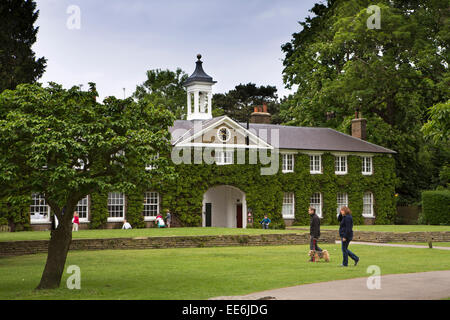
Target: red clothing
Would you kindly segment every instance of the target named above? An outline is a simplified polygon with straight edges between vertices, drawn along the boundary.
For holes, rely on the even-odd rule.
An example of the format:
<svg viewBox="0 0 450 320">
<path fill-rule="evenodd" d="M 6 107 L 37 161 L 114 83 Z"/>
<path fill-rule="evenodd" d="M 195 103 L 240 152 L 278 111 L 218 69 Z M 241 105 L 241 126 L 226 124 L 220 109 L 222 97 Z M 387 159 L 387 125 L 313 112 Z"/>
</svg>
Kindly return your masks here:
<svg viewBox="0 0 450 320">
<path fill-rule="evenodd" d="M 79 224 L 79 218 L 80 217 L 76 216 L 75 215 L 73 223 L 78 224 Z"/>
</svg>

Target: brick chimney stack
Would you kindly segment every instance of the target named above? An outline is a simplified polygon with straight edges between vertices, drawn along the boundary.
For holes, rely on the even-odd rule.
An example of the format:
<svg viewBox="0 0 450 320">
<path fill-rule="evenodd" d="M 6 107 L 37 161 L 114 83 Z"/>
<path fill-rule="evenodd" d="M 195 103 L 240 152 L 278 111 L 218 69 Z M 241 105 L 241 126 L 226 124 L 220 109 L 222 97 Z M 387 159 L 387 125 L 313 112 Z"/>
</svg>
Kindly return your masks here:
<svg viewBox="0 0 450 320">
<path fill-rule="evenodd" d="M 367 138 L 367 134 L 366 129 L 367 119 L 361 118 L 361 113 L 357 110 L 355 113 L 355 119 L 352 120 L 352 136 L 358 138 L 362 140 L 366 140 Z"/>
<path fill-rule="evenodd" d="M 263 106 L 256 106 L 254 107 L 254 111 L 251 115 L 250 119 L 250 123 L 254 123 L 269 124 L 271 123 L 271 115 L 272 114 L 268 113 L 268 108 L 266 103 L 263 103 Z"/>
</svg>

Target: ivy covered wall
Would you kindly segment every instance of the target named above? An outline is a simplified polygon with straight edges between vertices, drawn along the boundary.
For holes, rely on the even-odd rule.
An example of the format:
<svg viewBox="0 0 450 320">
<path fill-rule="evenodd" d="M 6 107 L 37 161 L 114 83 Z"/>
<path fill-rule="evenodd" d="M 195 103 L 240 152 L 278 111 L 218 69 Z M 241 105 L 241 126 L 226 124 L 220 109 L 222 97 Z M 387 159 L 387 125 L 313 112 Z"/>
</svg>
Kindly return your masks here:
<svg viewBox="0 0 450 320">
<path fill-rule="evenodd" d="M 351 155 L 347 157 L 348 175 L 335 175 L 335 157 L 330 153 L 323 153 L 322 158 L 322 174 L 310 174 L 309 165 L 309 156 L 305 154 L 295 154 L 295 168 L 293 173 L 281 173 L 281 155 L 278 174 L 274 175 L 264 176 L 260 174 L 261 165 L 224 165 L 220 166 L 201 164 L 179 165 L 175 167 L 179 177 L 175 182 L 157 190 L 162 196 L 162 208 L 168 208 L 187 226 L 201 226 L 203 194 L 210 188 L 219 185 L 229 185 L 238 188 L 246 194 L 247 207 L 252 209 L 254 217 L 254 226 L 259 227 L 258 223 L 266 213 L 272 221 L 272 227 L 284 227 L 284 221 L 281 216 L 283 196 L 283 192 L 293 192 L 295 196 L 295 224 L 309 225 L 308 209 L 311 195 L 316 192 L 322 192 L 323 217 L 322 224 L 337 224 L 337 192 L 348 193 L 349 208 L 352 210 L 355 224 L 362 224 L 364 220 L 362 216 L 363 200 L 364 193 L 370 191 L 374 196 L 374 211 L 376 216 L 375 224 L 387 224 L 392 223 L 396 213 L 395 200 L 395 185 L 397 180 L 394 171 L 394 159 L 386 155 L 378 155 L 373 157 L 373 174 L 368 176 L 361 174 L 362 162 L 361 157 Z"/>
</svg>

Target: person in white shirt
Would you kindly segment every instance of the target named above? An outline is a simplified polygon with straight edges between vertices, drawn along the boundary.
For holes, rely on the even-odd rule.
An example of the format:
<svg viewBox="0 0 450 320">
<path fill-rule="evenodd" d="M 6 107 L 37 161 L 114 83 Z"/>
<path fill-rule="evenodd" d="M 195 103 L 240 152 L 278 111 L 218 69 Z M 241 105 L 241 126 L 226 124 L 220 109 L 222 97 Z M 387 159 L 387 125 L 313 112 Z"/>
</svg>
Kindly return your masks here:
<svg viewBox="0 0 450 320">
<path fill-rule="evenodd" d="M 159 214 L 156 219 L 156 223 L 158 227 L 159 228 L 165 228 L 165 223 L 163 217 Z"/>
<path fill-rule="evenodd" d="M 127 220 L 124 220 L 124 225 L 123 223 L 122 229 L 132 229 L 132 225 L 131 227 L 130 223 L 127 222 Z"/>
</svg>

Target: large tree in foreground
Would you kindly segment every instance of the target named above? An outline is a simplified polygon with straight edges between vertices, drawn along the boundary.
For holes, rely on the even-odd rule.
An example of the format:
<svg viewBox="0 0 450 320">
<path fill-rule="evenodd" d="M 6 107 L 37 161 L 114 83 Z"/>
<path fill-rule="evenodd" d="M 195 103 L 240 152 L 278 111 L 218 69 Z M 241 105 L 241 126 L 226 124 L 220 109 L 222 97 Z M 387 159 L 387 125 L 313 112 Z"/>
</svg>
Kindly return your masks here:
<svg viewBox="0 0 450 320">
<path fill-rule="evenodd" d="M 170 178 L 172 171 L 163 155 L 157 160 L 150 160 L 156 154 L 170 154 L 170 135 L 167 128 L 173 124 L 173 115 L 161 105 L 142 102 L 135 103 L 132 99 L 118 100 L 112 97 L 108 98 L 102 103 L 96 103 L 97 91 L 92 83 L 89 91 L 82 91 L 77 87 L 67 90 L 53 83 L 47 89 L 37 85 L 24 84 L 18 86 L 16 90 L 5 90 L 0 96 L 0 178 L 3 196 L 10 194 L 21 194 L 35 192 L 44 194 L 53 214 L 57 217 L 59 224 L 56 230 L 52 230 L 48 250 L 47 262 L 38 289 L 47 289 L 59 287 L 71 239 L 72 214 L 79 200 L 93 192 L 121 191 L 126 192 L 137 188 L 152 179 L 157 179 L 162 176 Z M 145 166 L 151 164 L 155 169 L 146 172 Z"/>
<path fill-rule="evenodd" d="M 0 93 L 6 89 L 14 89 L 18 84 L 25 83 L 33 83 L 41 77 L 46 67 L 46 59 L 42 57 L 37 59 L 32 49 L 33 44 L 36 42 L 36 36 L 39 28 L 33 26 L 39 14 L 35 1 L 29 0 L 2 0 L 0 3 Z"/>
<path fill-rule="evenodd" d="M 328 0 L 314 6 L 312 10 L 313 15 L 301 23 L 303 29 L 293 35 L 293 39 L 282 47 L 285 54 L 283 76 L 288 87 L 298 86 L 297 93 L 291 98 L 290 124 L 299 125 L 333 127 L 349 133 L 351 119 L 358 108 L 368 120 L 368 141 L 396 150 L 397 175 L 400 179 L 398 190 L 404 203 L 420 200 L 420 190 L 430 188 L 439 171 L 436 167 L 445 155 L 443 148 L 425 141 L 421 129 L 428 116 L 427 109 L 436 104 L 448 101 L 450 94 L 450 75 L 449 71 L 450 55 L 450 15 L 448 0 L 407 1 L 401 0 L 358 1 Z M 380 28 L 369 28 L 375 11 L 367 12 L 370 5 L 377 5 L 380 10 Z"/>
</svg>

